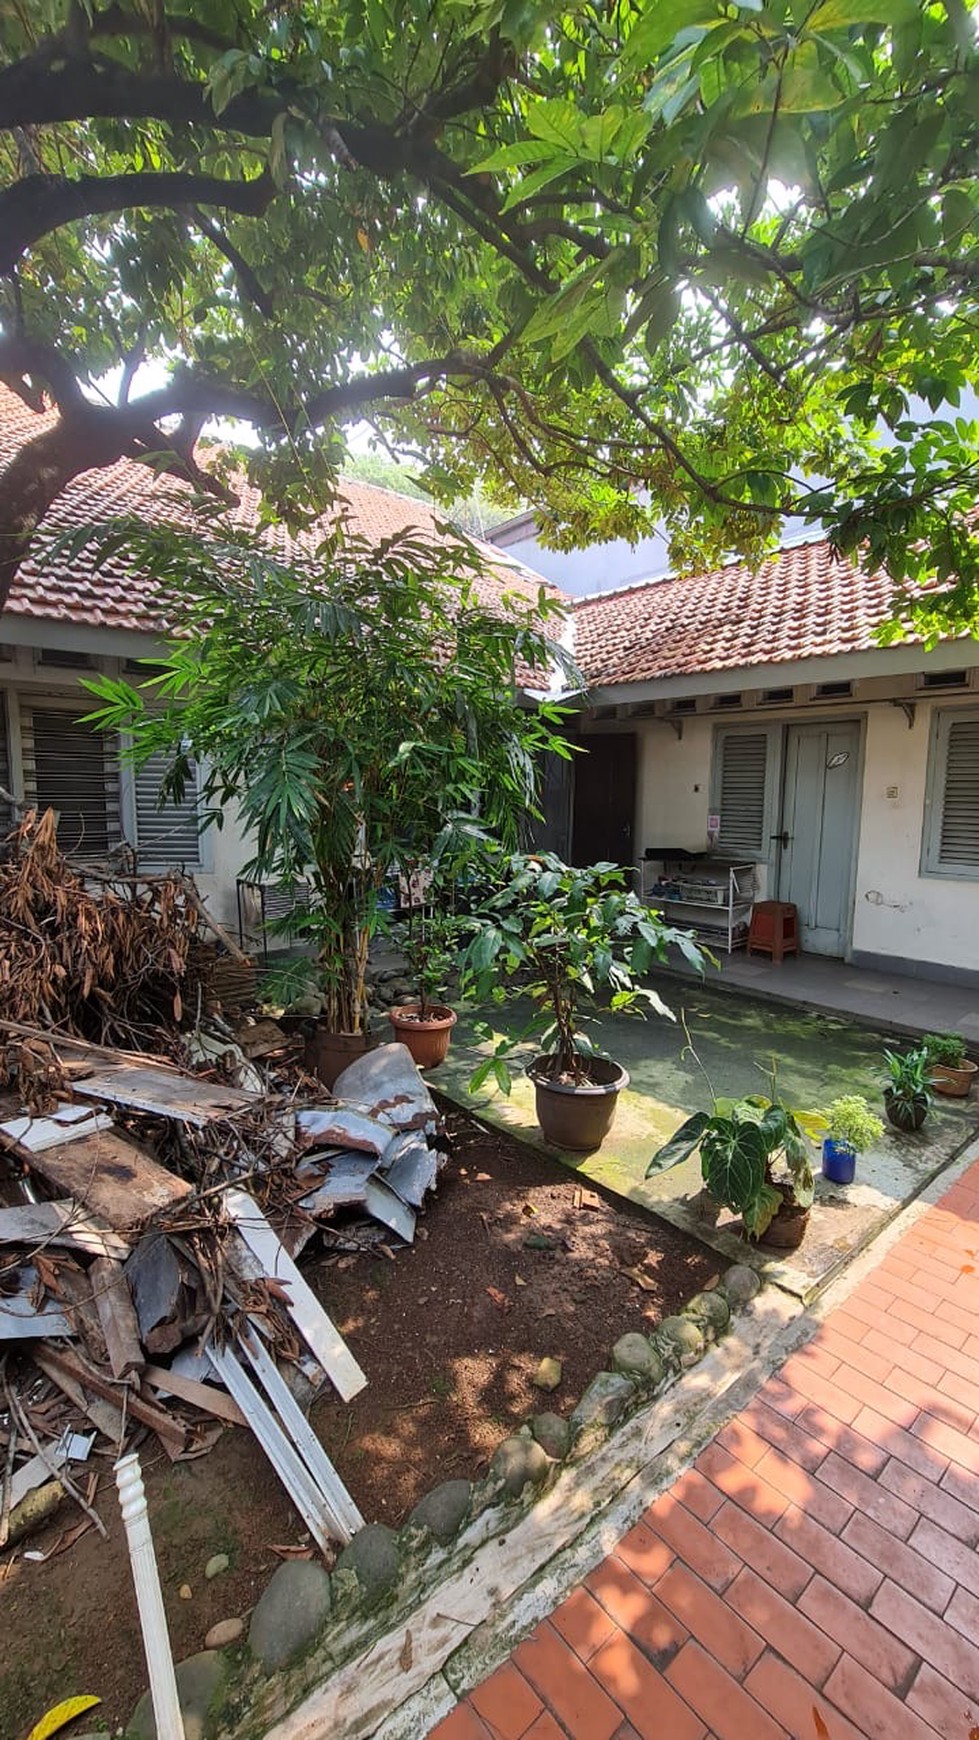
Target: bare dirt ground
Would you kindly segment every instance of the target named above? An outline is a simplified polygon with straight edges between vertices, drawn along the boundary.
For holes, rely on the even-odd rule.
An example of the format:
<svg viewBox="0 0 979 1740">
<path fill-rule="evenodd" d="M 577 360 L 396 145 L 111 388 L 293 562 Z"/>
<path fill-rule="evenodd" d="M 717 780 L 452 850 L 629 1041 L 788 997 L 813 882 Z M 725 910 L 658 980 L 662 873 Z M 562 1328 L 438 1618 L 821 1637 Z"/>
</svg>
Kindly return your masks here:
<svg viewBox="0 0 979 1740">
<path fill-rule="evenodd" d="M 479 1476 L 500 1439 L 536 1410 L 567 1413 L 624 1331 L 650 1328 L 718 1275 L 717 1259 L 687 1238 L 632 1206 L 594 1192 L 565 1168 L 451 1111 L 452 1161 L 420 1226 L 425 1236 L 390 1261 L 378 1255 L 304 1260 L 304 1271 L 368 1375 L 368 1386 L 349 1406 L 324 1398 L 313 1407 L 312 1422 L 367 1519 L 399 1525 L 421 1494 L 445 1478 Z M 0 1740 L 22 1740 L 47 1708 L 64 1697 L 90 1692 L 104 1701 L 81 1726 L 124 1725 L 145 1684 L 140 1636 L 110 1462 L 104 1459 L 97 1503 L 110 1533 L 105 1542 L 92 1529 L 46 1564 L 24 1560 L 22 1549 L 47 1551 L 79 1518 L 67 1503 L 51 1526 L 0 1557 Z M 153 1439 L 143 1447 L 144 1470 L 175 1658 L 200 1650 L 211 1624 L 251 1610 L 279 1560 L 272 1547 L 304 1544 L 303 1526 L 250 1434 L 229 1428 L 208 1457 L 171 1465 Z M 549 1397 L 533 1387 L 532 1378 L 544 1354 L 563 1361 L 562 1383 Z M 214 1554 L 227 1554 L 230 1568 L 209 1582 L 203 1568 Z"/>
</svg>

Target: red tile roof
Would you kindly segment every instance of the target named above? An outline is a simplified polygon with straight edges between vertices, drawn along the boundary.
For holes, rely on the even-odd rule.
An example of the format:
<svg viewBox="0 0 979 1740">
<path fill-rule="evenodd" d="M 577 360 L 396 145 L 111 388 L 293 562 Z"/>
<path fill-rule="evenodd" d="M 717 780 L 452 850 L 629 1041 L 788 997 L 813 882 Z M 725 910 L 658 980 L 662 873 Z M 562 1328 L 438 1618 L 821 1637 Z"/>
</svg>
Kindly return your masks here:
<svg viewBox="0 0 979 1740">
<path fill-rule="evenodd" d="M 55 560 L 33 553 L 22 564 L 7 604 L 9 615 L 98 627 L 163 634 L 169 631 L 167 600 L 153 576 L 134 569 L 123 553 L 109 558 L 96 572 L 93 549 Z M 57 499 L 42 522 L 42 533 L 58 536 L 86 525 L 125 515 L 190 527 L 193 522 L 190 486 L 134 460 L 122 459 L 112 466 L 81 474 Z M 444 540 L 436 511 L 424 501 L 354 480 L 344 480 L 340 491 L 353 530 L 374 541 L 411 528 L 437 543 Z M 559 590 L 495 547 L 472 540 L 486 558 L 486 568 L 478 577 L 476 587 L 484 604 L 498 603 L 507 592 L 534 603 L 541 585 L 553 596 Z M 34 414 L 9 390 L 0 385 L 0 489 L 4 465 L 21 445 L 53 422 L 53 413 Z M 239 499 L 231 511 L 233 522 L 250 528 L 258 524 L 259 492 L 242 478 L 234 486 Z M 323 530 L 294 538 L 280 525 L 267 533 L 281 557 L 316 543 Z"/>
<path fill-rule="evenodd" d="M 755 569 L 737 563 L 706 575 L 648 582 L 583 599 L 574 606 L 576 660 L 592 687 L 740 669 L 870 650 L 875 646 L 874 631 L 891 613 L 895 587 L 885 573 L 868 573 L 834 553 L 827 540 L 787 547 Z"/>
</svg>

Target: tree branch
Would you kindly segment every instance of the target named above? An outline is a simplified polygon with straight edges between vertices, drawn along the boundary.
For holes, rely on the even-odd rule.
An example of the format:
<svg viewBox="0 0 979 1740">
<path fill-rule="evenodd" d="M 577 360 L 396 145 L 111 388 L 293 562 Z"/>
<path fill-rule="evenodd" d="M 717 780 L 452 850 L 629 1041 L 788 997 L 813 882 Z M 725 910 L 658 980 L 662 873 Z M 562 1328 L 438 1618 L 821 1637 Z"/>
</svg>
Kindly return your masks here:
<svg viewBox="0 0 979 1740">
<path fill-rule="evenodd" d="M 169 72 L 134 71 L 106 58 L 64 59 L 53 61 L 44 49 L 0 70 L 0 129 L 100 118 L 137 119 L 153 118 L 168 122 L 203 126 L 214 132 L 237 132 L 256 137 L 269 137 L 274 120 L 292 98 L 256 88 L 239 93 L 217 114 L 206 84 L 185 80 Z"/>
<path fill-rule="evenodd" d="M 235 182 L 218 177 L 182 172 L 137 172 L 103 177 L 85 175 L 75 178 L 38 174 L 25 177 L 0 193 L 0 276 L 9 275 L 28 248 L 45 235 L 67 223 L 83 218 L 126 209 L 162 207 L 173 208 L 197 204 L 210 204 L 248 216 L 261 216 L 277 191 L 272 177 L 264 172 L 250 181 Z"/>
</svg>

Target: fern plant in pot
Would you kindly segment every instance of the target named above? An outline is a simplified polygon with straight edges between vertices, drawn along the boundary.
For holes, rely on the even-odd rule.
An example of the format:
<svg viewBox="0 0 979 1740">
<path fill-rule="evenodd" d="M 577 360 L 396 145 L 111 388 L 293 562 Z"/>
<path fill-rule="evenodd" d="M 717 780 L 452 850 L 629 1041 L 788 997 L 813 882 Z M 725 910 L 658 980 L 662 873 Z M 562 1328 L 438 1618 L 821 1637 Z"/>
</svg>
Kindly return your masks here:
<svg viewBox="0 0 979 1740">
<path fill-rule="evenodd" d="M 490 865 L 491 891 L 467 920 L 470 935 L 461 961 L 465 994 L 481 1006 L 526 995 L 534 1006 L 529 1020 L 516 1033 L 499 1038 L 485 1021 L 477 1025 L 478 1036 L 494 1038 L 494 1051 L 470 1077 L 470 1092 L 478 1092 L 491 1078 L 504 1093 L 511 1092 L 510 1056 L 532 1038 L 542 1047 L 526 1070 L 534 1084 L 537 1117 L 546 1138 L 560 1148 L 584 1152 L 598 1148 L 611 1126 L 619 1093 L 629 1082 L 627 1070 L 597 1047 L 587 1028 L 603 1011 L 644 1016 L 650 1012 L 675 1018 L 656 993 L 638 979 L 674 943 L 700 971 L 706 958 L 688 933 L 669 926 L 625 887 L 624 871 L 609 862 L 575 869 L 551 854 L 517 854 Z"/>
<path fill-rule="evenodd" d="M 747 1237 L 781 1248 L 796 1248 L 804 1237 L 814 1196 L 811 1139 L 822 1133 L 826 1121 L 818 1114 L 788 1109 L 775 1095 L 774 1077 L 772 1097 L 757 1095 L 735 1100 L 715 1097 L 712 1112 L 695 1112 L 651 1158 L 646 1177 L 682 1163 L 699 1150 L 704 1185 L 714 1201 L 740 1216 Z"/>
</svg>

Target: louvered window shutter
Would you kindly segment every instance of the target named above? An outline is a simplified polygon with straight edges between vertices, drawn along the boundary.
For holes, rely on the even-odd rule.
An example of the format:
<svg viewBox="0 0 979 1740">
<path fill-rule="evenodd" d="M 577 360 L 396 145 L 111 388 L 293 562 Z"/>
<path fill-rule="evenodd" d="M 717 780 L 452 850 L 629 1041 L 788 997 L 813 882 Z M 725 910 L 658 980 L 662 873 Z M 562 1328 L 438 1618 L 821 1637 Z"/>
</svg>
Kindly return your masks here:
<svg viewBox="0 0 979 1740">
<path fill-rule="evenodd" d="M 198 822 L 199 804 L 196 782 L 189 783 L 179 805 L 169 798 L 160 806 L 160 790 L 171 758 L 164 751 L 153 756 L 134 772 L 134 782 L 137 846 L 139 866 L 143 870 L 167 870 L 173 868 L 197 869 L 201 867 L 201 841 Z"/>
<path fill-rule="evenodd" d="M 932 868 L 951 873 L 961 871 L 967 874 L 979 871 L 979 713 L 947 713 L 940 716 L 938 737 L 939 753 L 935 770 L 940 786 L 932 798 L 940 813 L 933 819 L 932 840 Z"/>
<path fill-rule="evenodd" d="M 66 710 L 33 708 L 22 713 L 22 742 L 26 800 L 41 811 L 52 807 L 58 814 L 58 838 L 62 851 L 87 859 L 102 856 L 120 842 L 119 779 L 114 740 Z"/>
<path fill-rule="evenodd" d="M 715 782 L 716 807 L 720 818 L 719 845 L 725 852 L 753 857 L 767 854 L 766 823 L 769 762 L 769 732 L 732 731 L 720 734 Z"/>
</svg>

